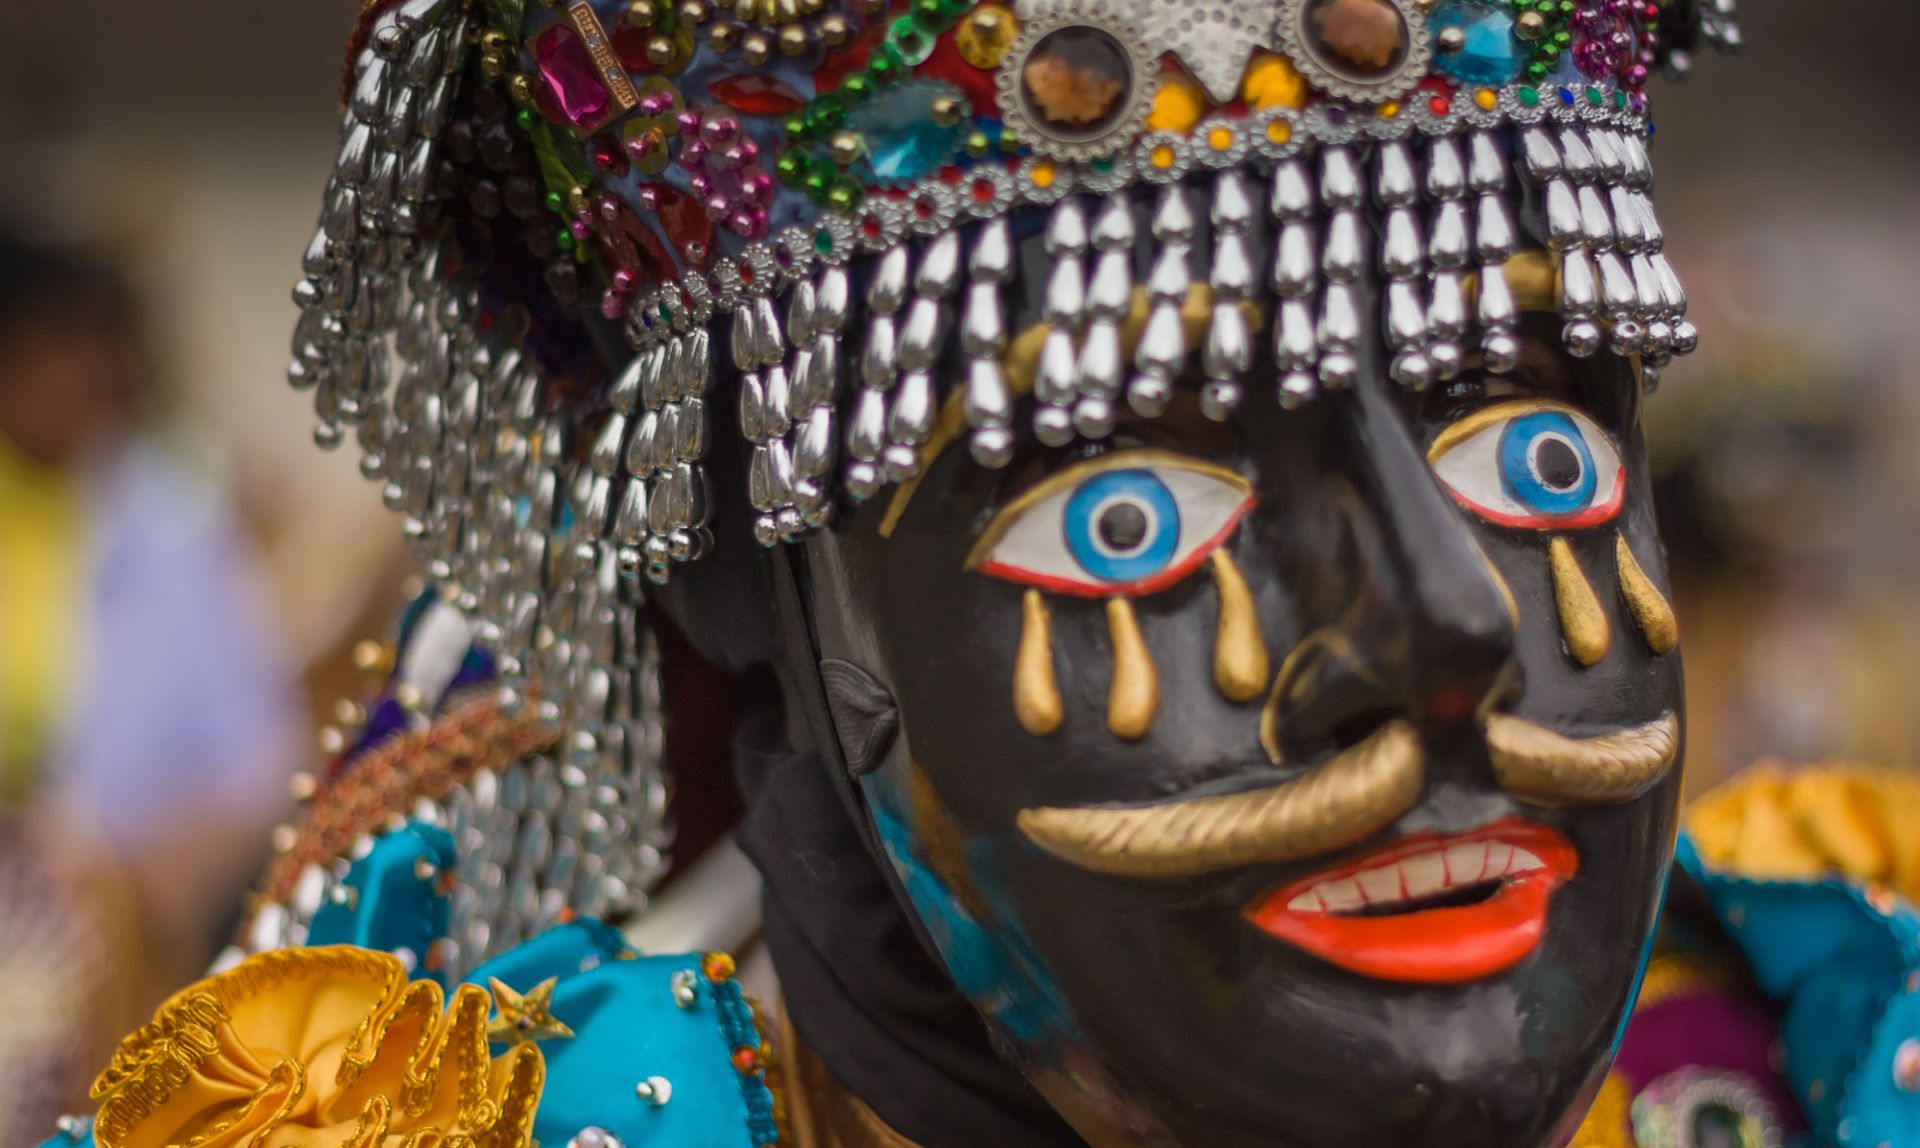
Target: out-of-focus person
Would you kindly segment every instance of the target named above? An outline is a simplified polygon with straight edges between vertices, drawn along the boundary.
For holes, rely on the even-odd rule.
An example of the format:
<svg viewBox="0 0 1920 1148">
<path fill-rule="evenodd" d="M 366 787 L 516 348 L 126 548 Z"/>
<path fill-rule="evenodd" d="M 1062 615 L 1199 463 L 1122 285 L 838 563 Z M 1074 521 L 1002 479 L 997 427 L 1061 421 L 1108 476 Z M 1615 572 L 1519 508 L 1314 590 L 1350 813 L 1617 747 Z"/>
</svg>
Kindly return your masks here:
<svg viewBox="0 0 1920 1148">
<path fill-rule="evenodd" d="M 84 1089 L 101 1051 L 97 1040 L 124 1027 L 124 1012 L 200 966 L 217 947 L 236 895 L 258 866 L 265 831 L 283 812 L 301 726 L 293 679 L 267 622 L 249 550 L 224 498 L 145 430 L 148 400 L 136 302 L 120 277 L 81 255 L 0 235 L 0 984 L 27 1006 L 0 1043 L 0 1147 L 30 1141 Z"/>
</svg>

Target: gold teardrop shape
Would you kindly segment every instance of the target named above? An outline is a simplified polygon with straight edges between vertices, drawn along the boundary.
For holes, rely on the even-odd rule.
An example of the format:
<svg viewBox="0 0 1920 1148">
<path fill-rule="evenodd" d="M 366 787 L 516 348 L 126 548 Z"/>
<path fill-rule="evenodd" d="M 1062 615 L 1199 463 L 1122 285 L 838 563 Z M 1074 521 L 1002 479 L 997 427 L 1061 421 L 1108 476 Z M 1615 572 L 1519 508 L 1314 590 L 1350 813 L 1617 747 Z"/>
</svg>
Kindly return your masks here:
<svg viewBox="0 0 1920 1148">
<path fill-rule="evenodd" d="M 1678 646 L 1679 637 L 1676 618 L 1669 602 L 1649 578 L 1637 561 L 1625 537 L 1621 534 L 1616 536 L 1616 556 L 1621 592 L 1649 647 L 1655 654 L 1666 655 Z"/>
<path fill-rule="evenodd" d="M 1151 729 L 1157 710 L 1159 690 L 1156 671 L 1129 600 L 1122 596 L 1108 600 L 1108 613 L 1113 659 L 1113 674 L 1108 703 L 1108 726 L 1115 735 L 1128 740 L 1136 740 L 1145 736 Z"/>
<path fill-rule="evenodd" d="M 1240 569 L 1223 547 L 1214 551 L 1213 566 L 1219 602 L 1213 669 L 1216 684 L 1228 699 L 1237 703 L 1251 702 L 1265 691 L 1271 672 L 1269 653 L 1262 636 L 1252 594 Z"/>
<path fill-rule="evenodd" d="M 1581 665 L 1592 667 L 1604 658 L 1610 646 L 1610 627 L 1602 606 L 1566 540 L 1556 536 L 1550 545 L 1550 561 L 1560 621 L 1568 650 Z"/>
<path fill-rule="evenodd" d="M 1047 736 L 1058 730 L 1063 721 L 1063 706 L 1056 679 L 1051 646 L 1050 616 L 1041 592 L 1030 588 L 1024 596 L 1022 633 L 1017 655 L 1014 682 L 1014 708 L 1020 724 L 1034 736 Z"/>
</svg>

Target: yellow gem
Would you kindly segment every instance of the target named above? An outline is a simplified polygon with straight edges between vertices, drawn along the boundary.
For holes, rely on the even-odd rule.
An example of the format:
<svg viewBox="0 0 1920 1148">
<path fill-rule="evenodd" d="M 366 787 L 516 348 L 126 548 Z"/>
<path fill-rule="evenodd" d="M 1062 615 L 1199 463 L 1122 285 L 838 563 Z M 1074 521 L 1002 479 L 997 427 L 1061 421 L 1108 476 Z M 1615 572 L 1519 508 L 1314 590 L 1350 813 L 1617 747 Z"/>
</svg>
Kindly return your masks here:
<svg viewBox="0 0 1920 1148">
<path fill-rule="evenodd" d="M 489 986 L 496 1004 L 496 1011 L 488 1024 L 487 1035 L 489 1042 L 515 1045 L 529 1041 L 570 1038 L 574 1036 L 573 1030 L 556 1019 L 551 1012 L 551 1002 L 558 978 L 549 978 L 522 995 L 496 978 L 489 978 Z"/>
<path fill-rule="evenodd" d="M 1474 98 L 1477 105 L 1484 110 L 1493 110 L 1498 102 L 1498 93 L 1492 88 L 1483 88 L 1476 91 Z"/>
<path fill-rule="evenodd" d="M 1175 154 L 1172 148 L 1162 143 L 1153 149 L 1150 155 L 1150 160 L 1156 168 L 1164 170 L 1171 168 L 1175 160 Z"/>
<path fill-rule="evenodd" d="M 1204 94 L 1197 84 L 1183 74 L 1169 73 L 1163 79 L 1147 123 L 1148 130 L 1185 134 L 1191 133 L 1201 120 L 1207 106 Z"/>
<path fill-rule="evenodd" d="M 975 8 L 960 24 L 955 33 L 955 43 L 962 57 L 972 66 L 983 69 L 996 69 L 1003 60 L 1019 32 L 1018 22 L 1010 10 L 1000 4 L 988 3 Z"/>
<path fill-rule="evenodd" d="M 1228 128 L 1223 126 L 1213 128 L 1209 133 L 1207 143 L 1214 151 L 1225 151 L 1232 147 L 1235 138 L 1233 132 Z"/>
<path fill-rule="evenodd" d="M 1275 120 L 1268 125 L 1266 133 L 1269 141 L 1277 145 L 1283 145 L 1290 142 L 1293 130 L 1290 122 L 1283 120 Z"/>
<path fill-rule="evenodd" d="M 1037 164 L 1031 169 L 1030 176 L 1032 183 L 1037 187 L 1043 189 L 1050 188 L 1056 181 L 1056 172 L 1053 166 L 1047 163 Z"/>
<path fill-rule="evenodd" d="M 1379 106 L 1378 111 L 1379 116 L 1384 119 L 1395 119 L 1401 110 L 1401 105 L 1396 101 L 1389 101 Z"/>
<path fill-rule="evenodd" d="M 1298 109 L 1305 104 L 1309 91 L 1306 81 L 1286 57 L 1263 51 L 1257 55 L 1249 66 L 1243 82 L 1242 97 L 1249 106 L 1256 110 L 1278 107 Z"/>
</svg>

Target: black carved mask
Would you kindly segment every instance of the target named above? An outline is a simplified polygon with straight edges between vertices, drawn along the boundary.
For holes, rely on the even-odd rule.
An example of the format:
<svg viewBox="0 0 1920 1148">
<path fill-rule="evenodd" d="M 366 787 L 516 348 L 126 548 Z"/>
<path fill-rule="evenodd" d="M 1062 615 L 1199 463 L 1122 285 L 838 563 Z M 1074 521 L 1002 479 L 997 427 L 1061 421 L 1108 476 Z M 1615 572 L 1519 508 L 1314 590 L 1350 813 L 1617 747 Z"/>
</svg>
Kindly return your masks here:
<svg viewBox="0 0 1920 1148">
<path fill-rule="evenodd" d="M 956 981 L 1031 1080 L 1090 1141 L 1222 1148 L 1241 1145 L 1552 1144 L 1610 1058 L 1656 912 L 1674 833 L 1681 679 L 1640 435 L 1637 369 L 1625 359 L 1569 357 L 1550 314 L 1523 318 L 1517 362 L 1497 374 L 1473 354 L 1453 380 L 1413 394 L 1362 349 L 1355 384 L 1293 411 L 1251 401 L 1226 422 L 1206 418 L 1193 388 L 1152 421 L 1125 417 L 1107 442 L 1050 448 L 1022 435 L 1011 466 L 987 471 L 933 437 L 923 475 L 807 545 L 808 611 L 849 741 L 867 811 L 915 915 Z M 1042 299 L 1023 297 L 1009 310 L 1041 325 Z M 1542 255 L 1521 253 L 1507 274 L 1518 285 Z"/>
</svg>

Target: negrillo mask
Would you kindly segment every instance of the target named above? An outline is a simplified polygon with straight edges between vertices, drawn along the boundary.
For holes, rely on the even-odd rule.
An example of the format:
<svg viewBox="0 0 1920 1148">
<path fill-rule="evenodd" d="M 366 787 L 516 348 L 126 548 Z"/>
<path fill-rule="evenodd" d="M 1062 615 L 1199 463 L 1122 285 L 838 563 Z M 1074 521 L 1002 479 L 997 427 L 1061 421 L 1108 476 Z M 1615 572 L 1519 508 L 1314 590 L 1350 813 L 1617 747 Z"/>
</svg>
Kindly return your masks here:
<svg viewBox="0 0 1920 1148">
<path fill-rule="evenodd" d="M 350 61 L 343 143 L 300 285 L 293 383 L 314 392 L 323 446 L 354 439 L 445 595 L 473 617 L 519 704 L 566 730 L 567 769 L 624 801 L 601 879 L 573 887 L 581 913 L 619 913 L 665 874 L 672 839 L 660 731 L 665 712 L 652 619 L 666 616 L 718 661 L 778 663 L 793 743 L 814 748 L 891 889 L 1004 1058 L 1088 1142 L 1151 1145 L 1548 1145 L 1571 1130 L 1608 1061 L 1641 970 L 1671 852 L 1682 740 L 1681 679 L 1638 417 L 1664 365 L 1697 341 L 1650 202 L 1648 75 L 1737 36 L 1727 4 L 1447 0 L 940 0 L 773 3 L 410 0 L 367 6 Z M 828 1039 L 821 1058 L 899 1131 L 934 1145 L 953 1136 Z M 825 1006 L 789 999 L 802 1038 Z"/>
</svg>

